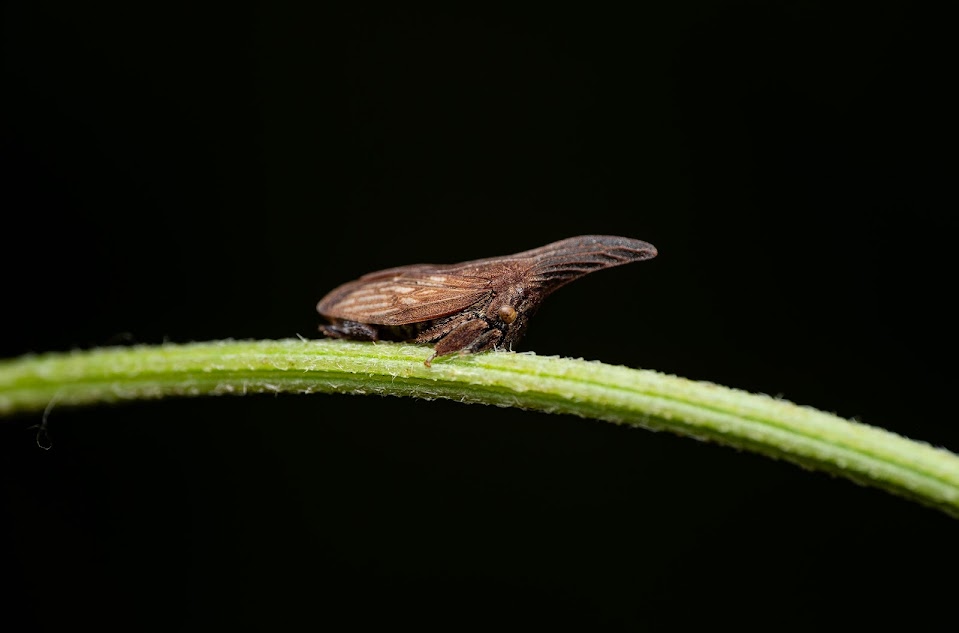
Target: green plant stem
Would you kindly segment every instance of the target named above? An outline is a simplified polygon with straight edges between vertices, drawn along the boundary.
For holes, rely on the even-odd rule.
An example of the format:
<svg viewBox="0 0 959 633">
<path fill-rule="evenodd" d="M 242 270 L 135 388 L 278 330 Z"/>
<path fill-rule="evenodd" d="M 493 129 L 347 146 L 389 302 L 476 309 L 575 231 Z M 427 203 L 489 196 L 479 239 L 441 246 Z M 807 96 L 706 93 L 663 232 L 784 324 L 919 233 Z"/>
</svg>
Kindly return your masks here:
<svg viewBox="0 0 959 633">
<path fill-rule="evenodd" d="M 276 341 L 226 341 L 180 345 L 145 346 L 38 355 L 0 361 L 0 415 L 44 411 L 49 405 L 84 405 L 134 399 L 266 392 L 375 394 L 447 399 L 568 414 L 675 433 L 761 453 L 890 491 L 959 517 L 959 455 L 876 428 L 778 399 L 654 372 L 579 360 L 511 353 L 494 353 L 437 359 L 429 369 L 422 364 L 430 350 L 420 346 L 323 340 L 284 340 Z"/>
</svg>

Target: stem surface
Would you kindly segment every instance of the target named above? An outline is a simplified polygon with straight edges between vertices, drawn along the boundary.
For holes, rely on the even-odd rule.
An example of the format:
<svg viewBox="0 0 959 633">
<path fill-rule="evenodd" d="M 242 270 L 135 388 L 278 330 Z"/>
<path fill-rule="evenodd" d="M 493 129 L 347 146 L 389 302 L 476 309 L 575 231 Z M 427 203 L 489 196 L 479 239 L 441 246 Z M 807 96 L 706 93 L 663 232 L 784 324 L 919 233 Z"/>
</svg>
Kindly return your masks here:
<svg viewBox="0 0 959 633">
<path fill-rule="evenodd" d="M 877 428 L 778 399 L 650 371 L 608 365 L 599 362 L 501 352 L 436 359 L 430 369 L 422 363 L 430 353 L 426 347 L 401 344 L 294 339 L 274 341 L 221 341 L 180 345 L 140 346 L 37 355 L 0 361 L 0 415 L 43 412 L 50 405 L 84 405 L 147 398 L 275 392 L 375 394 L 447 399 L 574 415 L 680 434 L 764 454 L 890 491 L 959 517 L 959 455 Z"/>
</svg>

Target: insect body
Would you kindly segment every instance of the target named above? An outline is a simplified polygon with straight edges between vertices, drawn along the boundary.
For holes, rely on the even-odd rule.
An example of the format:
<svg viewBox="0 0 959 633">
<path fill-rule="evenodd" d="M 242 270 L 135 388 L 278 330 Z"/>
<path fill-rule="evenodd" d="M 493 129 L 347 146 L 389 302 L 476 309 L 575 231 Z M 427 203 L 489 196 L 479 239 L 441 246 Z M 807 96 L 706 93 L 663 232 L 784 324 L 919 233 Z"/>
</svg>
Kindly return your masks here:
<svg viewBox="0 0 959 633">
<path fill-rule="evenodd" d="M 371 273 L 335 288 L 318 303 L 316 310 L 331 323 L 319 327 L 329 337 L 365 340 L 389 340 L 435 343 L 434 353 L 424 362 L 428 367 L 433 358 L 454 353 L 481 352 L 497 347 L 510 347 L 521 339 L 531 317 L 544 299 L 562 285 L 595 271 L 657 256 L 657 249 L 648 242 L 617 236 L 588 235 L 570 238 L 517 254 L 446 265 L 420 264 L 397 267 Z"/>
</svg>

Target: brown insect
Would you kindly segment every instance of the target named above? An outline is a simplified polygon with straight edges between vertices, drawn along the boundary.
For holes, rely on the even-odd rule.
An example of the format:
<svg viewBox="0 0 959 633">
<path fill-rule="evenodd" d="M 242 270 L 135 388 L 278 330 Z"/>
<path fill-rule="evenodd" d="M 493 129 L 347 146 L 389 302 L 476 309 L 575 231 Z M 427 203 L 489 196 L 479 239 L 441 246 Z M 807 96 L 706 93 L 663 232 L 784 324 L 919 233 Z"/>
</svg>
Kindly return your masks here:
<svg viewBox="0 0 959 633">
<path fill-rule="evenodd" d="M 656 248 L 647 242 L 618 236 L 587 235 L 570 238 L 517 254 L 446 265 L 420 264 L 397 267 L 371 273 L 335 288 L 318 303 L 316 310 L 331 323 L 318 328 L 328 337 L 362 340 L 388 340 L 435 344 L 434 353 L 424 362 L 429 367 L 433 358 L 454 353 L 476 353 L 499 347 L 510 347 L 522 338 L 531 317 L 544 299 L 563 285 L 594 271 L 652 258 L 658 254 Z"/>
</svg>

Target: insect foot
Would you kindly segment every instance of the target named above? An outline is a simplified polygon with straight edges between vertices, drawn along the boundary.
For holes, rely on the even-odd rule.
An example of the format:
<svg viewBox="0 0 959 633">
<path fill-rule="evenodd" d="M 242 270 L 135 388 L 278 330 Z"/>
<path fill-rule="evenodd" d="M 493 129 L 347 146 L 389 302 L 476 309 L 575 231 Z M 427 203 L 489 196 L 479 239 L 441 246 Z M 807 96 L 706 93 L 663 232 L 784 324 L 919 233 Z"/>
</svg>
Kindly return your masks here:
<svg viewBox="0 0 959 633">
<path fill-rule="evenodd" d="M 644 241 L 616 236 L 589 235 L 569 238 L 516 254 L 468 261 L 456 264 L 413 264 L 370 273 L 336 288 L 319 301 L 316 309 L 330 324 L 320 326 L 320 331 L 330 337 L 360 340 L 388 340 L 435 344 L 434 353 L 424 363 L 429 367 L 434 358 L 455 353 L 478 353 L 500 346 L 510 348 L 522 339 L 531 317 L 545 298 L 564 285 L 592 272 L 654 257 L 658 254 L 654 246 Z"/>
</svg>

